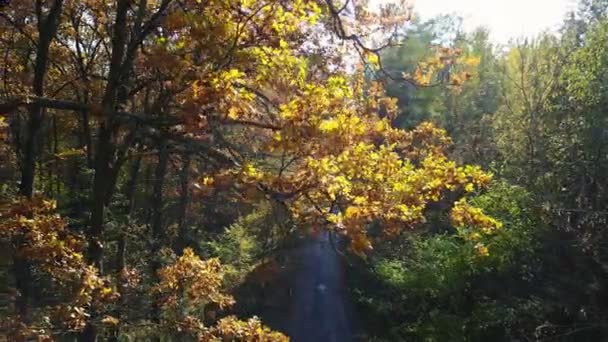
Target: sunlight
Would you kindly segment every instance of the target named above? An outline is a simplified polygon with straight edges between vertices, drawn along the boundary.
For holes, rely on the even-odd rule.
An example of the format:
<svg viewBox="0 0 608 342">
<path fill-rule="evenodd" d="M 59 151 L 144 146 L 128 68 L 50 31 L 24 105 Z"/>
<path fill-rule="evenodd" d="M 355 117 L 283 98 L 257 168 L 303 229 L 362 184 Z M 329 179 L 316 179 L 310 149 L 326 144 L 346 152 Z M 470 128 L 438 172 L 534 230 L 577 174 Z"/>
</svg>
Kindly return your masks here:
<svg viewBox="0 0 608 342">
<path fill-rule="evenodd" d="M 441 14 L 456 14 L 464 18 L 464 28 L 469 31 L 481 26 L 491 29 L 491 37 L 496 42 L 505 44 L 512 39 L 523 36 L 535 36 L 547 29 L 553 30 L 557 28 L 566 13 L 575 7 L 573 0 L 460 0 L 456 1 L 446 0 L 414 0 L 414 11 L 424 20 Z M 383 3 L 387 0 L 371 0 L 370 3 Z"/>
</svg>

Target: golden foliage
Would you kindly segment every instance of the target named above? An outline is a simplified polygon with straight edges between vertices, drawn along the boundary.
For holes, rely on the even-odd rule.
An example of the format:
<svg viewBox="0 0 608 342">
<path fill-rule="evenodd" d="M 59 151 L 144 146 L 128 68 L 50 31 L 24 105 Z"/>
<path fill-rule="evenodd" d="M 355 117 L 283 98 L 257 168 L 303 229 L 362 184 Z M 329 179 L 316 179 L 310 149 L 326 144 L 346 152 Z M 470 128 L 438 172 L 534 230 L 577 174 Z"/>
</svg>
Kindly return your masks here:
<svg viewBox="0 0 608 342">
<path fill-rule="evenodd" d="M 393 128 L 390 121 L 396 111 L 396 100 L 387 98 L 380 82 L 367 82 L 356 76 L 352 82 L 347 74 L 338 72 L 324 79 L 316 79 L 305 58 L 288 49 L 266 49 L 265 54 L 272 57 L 273 68 L 252 68 L 247 72 L 229 70 L 220 76 L 205 93 L 228 93 L 219 106 L 226 120 L 233 120 L 245 123 L 266 122 L 256 135 L 256 142 L 252 143 L 244 138 L 243 142 L 268 155 L 266 160 L 245 158 L 236 169 L 222 171 L 222 175 L 232 177 L 240 189 L 263 189 L 286 200 L 294 217 L 305 223 L 316 225 L 330 223 L 338 230 L 351 238 L 353 250 L 360 253 L 372 247 L 365 231 L 371 221 L 383 221 L 387 235 L 397 235 L 401 229 L 410 228 L 424 221 L 424 212 L 429 203 L 441 200 L 446 193 L 460 191 L 467 193 L 488 184 L 492 177 L 477 167 L 459 166 L 449 160 L 446 153 L 451 142 L 445 131 L 427 122 L 410 131 Z M 279 86 L 284 76 L 293 80 L 285 87 L 291 91 L 283 94 L 276 105 L 276 111 L 269 113 L 255 103 L 256 97 L 249 91 L 234 86 L 235 82 L 246 84 L 250 88 L 270 88 Z M 292 70 L 296 64 L 303 70 L 302 76 L 283 75 L 283 70 Z M 217 179 L 208 175 L 201 182 L 209 187 L 217 186 Z M 243 129 L 244 136 L 248 135 L 251 125 Z M 383 110 L 388 114 L 381 118 L 378 112 Z M 332 213 L 337 207 L 341 213 Z M 266 59 L 253 53 L 256 58 Z M 267 65 L 263 62 L 255 65 Z"/>
<path fill-rule="evenodd" d="M 290 340 L 284 335 L 278 332 L 273 331 L 262 325 L 259 319 L 255 318 L 244 321 L 239 320 L 234 317 L 228 317 L 221 320 L 211 329 L 208 332 L 200 341 L 233 341 L 252 342 L 256 341 L 265 342 L 286 342 Z"/>
<path fill-rule="evenodd" d="M 232 305 L 234 301 L 231 297 L 222 293 L 222 282 L 224 274 L 222 267 L 218 259 L 201 260 L 192 249 L 188 248 L 183 251 L 183 255 L 178 258 L 175 262 L 159 271 L 160 282 L 154 289 L 162 294 L 164 308 L 177 309 L 178 305 L 186 305 L 198 307 L 213 303 L 217 304 L 221 307 Z"/>
<path fill-rule="evenodd" d="M 485 243 L 481 241 L 484 236 L 488 236 L 494 233 L 502 227 L 502 223 L 493 218 L 488 216 L 479 208 L 472 207 L 467 201 L 466 197 L 456 202 L 451 212 L 451 219 L 453 224 L 458 230 L 460 235 L 464 238 L 470 241 L 476 242 L 474 247 L 476 252 L 479 256 L 484 257 L 489 255 L 489 250 Z"/>
<path fill-rule="evenodd" d="M 474 56 L 464 56 L 461 48 L 436 47 L 435 55 L 419 63 L 413 74 L 404 74 L 403 77 L 414 82 L 420 86 L 429 86 L 443 83 L 453 87 L 454 90 L 459 91 L 461 86 L 472 77 L 470 69 L 478 65 L 480 62 L 479 58 Z"/>
<path fill-rule="evenodd" d="M 222 284 L 224 276 L 224 270 L 218 259 L 201 260 L 192 249 L 188 248 L 183 251 L 183 255 L 173 263 L 159 271 L 160 282 L 153 290 L 162 293 L 162 306 L 164 313 L 165 324 L 169 330 L 175 330 L 194 336 L 200 341 L 278 341 L 288 341 L 287 337 L 263 326 L 259 320 L 255 318 L 245 322 L 232 317 L 223 318 L 211 327 L 206 327 L 203 323 L 193 312 L 206 309 L 210 305 L 217 305 L 222 309 L 235 303 L 232 297 L 222 292 Z M 208 311 L 207 317 L 215 318 L 215 311 Z"/>
<path fill-rule="evenodd" d="M 114 300 L 118 294 L 109 286 L 108 280 L 99 277 L 97 269 L 89 265 L 83 257 L 83 252 L 85 245 L 83 239 L 68 230 L 65 219 L 54 213 L 56 205 L 54 201 L 50 201 L 38 196 L 31 199 L 20 199 L 3 205 L 0 214 L 0 239 L 12 245 L 15 250 L 14 255 L 25 260 L 51 278 L 58 289 L 58 293 L 64 297 L 60 304 L 45 308 L 45 314 L 48 318 L 47 327 L 47 333 L 56 329 L 72 331 L 82 330 L 89 319 L 88 308 L 93 303 L 102 303 Z M 42 336 L 46 334 L 39 329 L 20 324 L 12 326 L 14 335 L 25 336 Z"/>
</svg>

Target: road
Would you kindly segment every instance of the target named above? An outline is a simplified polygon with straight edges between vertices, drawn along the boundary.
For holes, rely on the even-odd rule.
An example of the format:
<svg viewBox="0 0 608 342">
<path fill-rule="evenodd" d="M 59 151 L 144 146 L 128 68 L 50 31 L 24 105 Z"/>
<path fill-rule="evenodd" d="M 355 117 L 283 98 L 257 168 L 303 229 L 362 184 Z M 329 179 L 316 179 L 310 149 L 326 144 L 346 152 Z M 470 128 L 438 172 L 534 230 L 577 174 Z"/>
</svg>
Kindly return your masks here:
<svg viewBox="0 0 608 342">
<path fill-rule="evenodd" d="M 291 303 L 287 326 L 287 333 L 293 342 L 347 342 L 352 341 L 352 312 L 343 280 L 343 269 L 339 256 L 332 246 L 328 233 L 322 233 L 318 238 L 309 240 L 293 252 L 294 268 L 291 289 Z"/>
</svg>

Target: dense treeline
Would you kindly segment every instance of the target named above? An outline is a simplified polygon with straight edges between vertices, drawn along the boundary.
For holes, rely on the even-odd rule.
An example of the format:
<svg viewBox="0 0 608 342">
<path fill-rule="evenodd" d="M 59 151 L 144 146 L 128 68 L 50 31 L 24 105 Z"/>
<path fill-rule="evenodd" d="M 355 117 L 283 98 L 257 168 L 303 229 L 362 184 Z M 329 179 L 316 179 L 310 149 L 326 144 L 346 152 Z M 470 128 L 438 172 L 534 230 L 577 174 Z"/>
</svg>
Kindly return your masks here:
<svg viewBox="0 0 608 342">
<path fill-rule="evenodd" d="M 480 261 L 472 251 L 472 245 L 454 236 L 442 216 L 426 224 L 428 229 L 402 236 L 399 241 L 376 249 L 369 261 L 354 267 L 352 287 L 367 326 L 367 334 L 381 340 L 439 341 L 602 341 L 608 337 L 608 250 L 606 230 L 607 206 L 605 191 L 607 186 L 608 92 L 608 3 L 604 1 L 582 1 L 577 11 L 567 15 L 558 34 L 543 34 L 533 39 L 517 40 L 505 48 L 493 45 L 483 29 L 468 34 L 460 33 L 456 22 L 447 18 L 419 24 L 404 46 L 387 51 L 383 57 L 386 67 L 407 70 L 413 67 L 411 54 L 423 59 L 430 53 L 422 48 L 442 39 L 464 50 L 464 54 L 476 63 L 472 79 L 457 89 L 418 89 L 397 84 L 389 85 L 389 95 L 399 97 L 400 114 L 396 120 L 405 128 L 423 120 L 431 120 L 446 128 L 455 142 L 452 154 L 456 160 L 482 165 L 495 174 L 496 182 L 473 201 L 504 224 L 505 229 L 488 244 L 488 256 Z M 447 38 L 444 32 L 457 32 Z"/>
<path fill-rule="evenodd" d="M 464 35 L 453 17 L 409 25 L 411 8 L 402 0 L 374 12 L 364 3 L 324 0 L 127 0 L 105 1 L 39 0 L 0 2 L 0 300 L 0 337 L 10 340 L 285 341 L 287 337 L 266 327 L 255 316 L 271 306 L 288 306 L 289 292 L 282 284 L 291 249 L 303 237 L 329 228 L 345 242 L 351 288 L 364 339 L 397 341 L 560 340 L 595 341 L 608 337 L 606 234 L 606 105 L 608 101 L 608 3 L 604 0 L 586 0 L 565 21 L 559 35 L 547 34 L 498 50 L 483 29 Z"/>
</svg>

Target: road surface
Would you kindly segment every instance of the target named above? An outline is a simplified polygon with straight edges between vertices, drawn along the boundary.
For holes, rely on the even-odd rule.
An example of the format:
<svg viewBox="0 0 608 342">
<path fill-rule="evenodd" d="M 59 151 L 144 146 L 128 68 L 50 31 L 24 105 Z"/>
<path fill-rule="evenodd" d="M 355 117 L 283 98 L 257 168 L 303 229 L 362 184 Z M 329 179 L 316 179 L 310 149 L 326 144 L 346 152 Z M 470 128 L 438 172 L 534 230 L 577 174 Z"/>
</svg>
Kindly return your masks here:
<svg viewBox="0 0 608 342">
<path fill-rule="evenodd" d="M 344 286 L 342 265 L 339 257 L 330 242 L 328 233 L 322 233 L 318 238 L 309 240 L 294 251 L 292 256 L 294 265 L 291 289 L 291 297 L 290 310 L 287 325 L 287 333 L 293 342 L 347 342 L 352 341 L 352 312 L 348 298 L 348 294 Z"/>
</svg>

